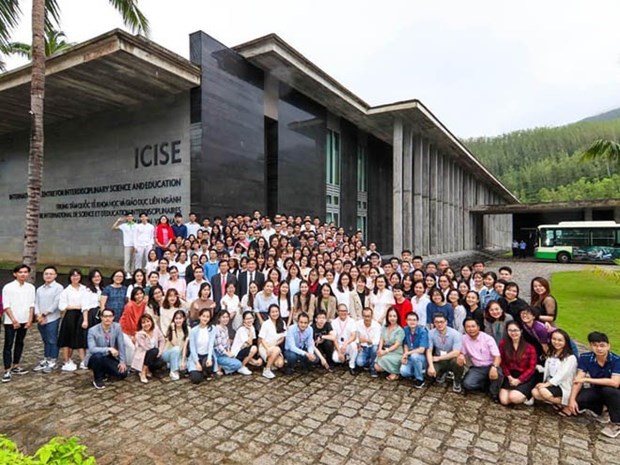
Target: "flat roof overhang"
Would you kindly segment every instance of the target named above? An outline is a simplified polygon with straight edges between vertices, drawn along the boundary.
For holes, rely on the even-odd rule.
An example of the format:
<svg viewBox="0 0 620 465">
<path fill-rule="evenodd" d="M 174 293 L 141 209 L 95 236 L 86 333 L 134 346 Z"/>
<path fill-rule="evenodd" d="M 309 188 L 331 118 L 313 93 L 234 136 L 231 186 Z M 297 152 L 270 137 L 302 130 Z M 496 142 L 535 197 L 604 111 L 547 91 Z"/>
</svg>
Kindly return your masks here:
<svg viewBox="0 0 620 465">
<path fill-rule="evenodd" d="M 200 68 L 184 58 L 141 36 L 134 36 L 118 28 L 85 42 L 78 44 L 59 54 L 48 57 L 46 64 L 45 105 L 44 115 L 46 125 L 99 112 L 115 110 L 132 105 L 153 101 L 164 96 L 179 93 L 200 85 Z M 0 135 L 30 129 L 30 96 L 31 64 L 0 75 Z"/>
<path fill-rule="evenodd" d="M 479 179 L 492 185 L 505 200 L 511 203 L 519 203 L 518 199 L 495 177 L 473 155 L 419 100 L 411 100 L 372 107 L 310 61 L 275 34 L 270 34 L 232 48 L 249 61 L 281 81 L 287 84 L 321 104 L 331 112 L 350 121 L 368 133 L 389 144 L 393 145 L 393 127 L 395 118 L 400 118 L 417 132 L 426 135 L 438 149 L 448 154 L 458 163 L 467 168 Z"/>
<path fill-rule="evenodd" d="M 471 213 L 490 214 L 518 214 L 573 211 L 588 209 L 607 209 L 620 208 L 620 199 L 605 199 L 603 200 L 587 200 L 563 202 L 551 202 L 527 204 L 509 205 L 491 205 L 475 206 L 469 209 Z"/>
</svg>

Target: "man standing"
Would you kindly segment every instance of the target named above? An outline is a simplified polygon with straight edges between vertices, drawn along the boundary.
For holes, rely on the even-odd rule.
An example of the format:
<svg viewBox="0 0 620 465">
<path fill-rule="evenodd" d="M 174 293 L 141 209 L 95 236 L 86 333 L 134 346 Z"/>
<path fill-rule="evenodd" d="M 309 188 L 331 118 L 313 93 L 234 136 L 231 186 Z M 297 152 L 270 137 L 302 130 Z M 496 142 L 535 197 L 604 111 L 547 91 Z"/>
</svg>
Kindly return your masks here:
<svg viewBox="0 0 620 465">
<path fill-rule="evenodd" d="M 135 261 L 135 270 L 140 269 L 144 270 L 147 262 L 148 253 L 154 246 L 154 231 L 155 229 L 153 225 L 149 223 L 147 214 L 143 211 L 140 215 L 140 223 L 135 226 L 134 231 Z"/>
<path fill-rule="evenodd" d="M 372 318 L 373 312 L 369 307 L 362 310 L 362 320 L 356 321 L 356 330 L 358 338 L 358 354 L 356 358 L 356 366 L 363 369 L 368 368 L 370 372 L 371 377 L 378 377 L 375 368 L 375 361 L 381 334 L 381 326 L 377 321 Z"/>
<path fill-rule="evenodd" d="M 193 234 L 194 238 L 197 238 L 198 232 L 201 228 L 200 224 L 197 221 L 197 214 L 194 212 L 190 212 L 189 217 L 189 222 L 185 224 L 187 231 L 187 237 L 188 237 Z"/>
<path fill-rule="evenodd" d="M 38 324 L 38 328 L 44 345 L 44 357 L 41 361 L 34 369 L 35 372 L 40 371 L 44 373 L 51 373 L 55 367 L 59 352 L 59 349 L 57 344 L 60 319 L 59 300 L 60 294 L 63 290 L 63 286 L 56 282 L 57 274 L 56 268 L 52 266 L 47 266 L 43 271 L 44 284 L 36 290 L 35 305 L 35 316 Z"/>
<path fill-rule="evenodd" d="M 438 313 L 433 316 L 434 329 L 429 332 L 429 347 L 426 352 L 428 365 L 427 374 L 430 378 L 435 378 L 437 383 L 441 384 L 445 383 L 446 377 L 448 372 L 452 372 L 454 376 L 453 383 L 453 392 L 458 393 L 462 392 L 461 380 L 463 375 L 463 367 L 457 363 L 457 359 L 461 352 L 462 342 L 462 335 L 456 330 L 447 326 L 447 319 L 445 315 Z"/>
<path fill-rule="evenodd" d="M 229 272 L 229 265 L 227 260 L 221 260 L 219 263 L 219 272 L 212 277 L 210 281 L 211 282 L 213 299 L 216 304 L 216 312 L 219 312 L 221 308 L 221 300 L 224 295 L 226 295 L 226 288 L 228 284 L 232 284 L 237 285 L 237 279 L 233 274 Z"/>
<path fill-rule="evenodd" d="M 194 269 L 194 280 L 188 283 L 186 287 L 186 300 L 189 304 L 199 297 L 199 291 L 202 284 L 208 282 L 208 280 L 204 279 L 204 272 L 203 268 L 198 264 Z"/>
<path fill-rule="evenodd" d="M 175 238 L 177 237 L 181 237 L 185 240 L 188 236 L 188 230 L 185 224 L 183 224 L 183 217 L 181 213 L 177 212 L 174 216 L 174 222 L 171 226 L 174 233 Z"/>
<path fill-rule="evenodd" d="M 256 270 L 257 266 L 257 261 L 253 258 L 249 258 L 247 264 L 246 271 L 241 272 L 239 275 L 239 283 L 238 288 L 240 297 L 244 296 L 248 293 L 249 285 L 252 281 L 256 282 L 258 287 L 259 292 L 262 289 L 265 282 L 265 277 L 263 273 Z"/>
<path fill-rule="evenodd" d="M 120 230 L 123 236 L 124 256 L 124 269 L 126 274 L 126 278 L 131 278 L 134 270 L 134 261 L 135 263 L 134 254 L 135 250 L 134 235 L 136 224 L 132 213 L 128 211 L 125 213 L 125 217 L 121 217 L 116 220 L 112 227 L 112 230 Z"/>
<path fill-rule="evenodd" d="M 125 346 L 123 338 L 123 334 L 119 323 L 114 322 L 114 314 L 113 310 L 107 308 L 102 310 L 101 315 L 102 322 L 89 329 L 87 339 L 87 343 L 88 349 L 84 363 L 93 371 L 94 377 L 93 386 L 97 389 L 105 389 L 105 384 L 104 380 L 106 376 L 113 376 L 122 379 L 127 376 L 127 368 L 125 354 Z"/>
<path fill-rule="evenodd" d="M 31 270 L 29 266 L 23 264 L 16 266 L 13 270 L 14 280 L 3 287 L 2 294 L 2 300 L 4 308 L 4 320 L 5 336 L 3 352 L 3 359 L 5 372 L 2 378 L 2 382 L 10 382 L 13 375 L 25 375 L 28 371 L 21 368 L 19 364 L 23 350 L 25 336 L 33 321 L 35 300 L 35 287 L 27 281 Z"/>
<path fill-rule="evenodd" d="M 276 234 L 276 232 L 274 228 L 272 228 L 272 224 L 270 218 L 266 217 L 264 220 L 264 226 L 260 233 L 265 240 L 269 243 L 269 240 L 272 235 Z"/>
<path fill-rule="evenodd" d="M 418 325 L 418 317 L 415 312 L 411 311 L 405 317 L 406 323 L 404 341 L 404 350 L 401 362 L 400 374 L 404 378 L 413 378 L 413 387 L 420 389 L 425 386 L 424 378 L 424 374 L 427 364 L 426 355 L 426 351 L 429 347 L 428 333 L 427 329 L 423 326 Z"/>
<path fill-rule="evenodd" d="M 480 331 L 480 325 L 477 319 L 471 318 L 467 318 L 464 323 L 465 334 L 462 340 L 462 350 L 456 362 L 463 368 L 467 358 L 472 363 L 463 380 L 463 388 L 467 391 L 487 390 L 493 399 L 498 399 L 502 376 L 500 365 L 501 361 L 500 353 L 494 338 L 486 333 Z"/>
<path fill-rule="evenodd" d="M 292 374 L 297 364 L 301 364 L 306 370 L 320 361 L 315 352 L 313 333 L 312 327 L 309 327 L 309 315 L 303 312 L 299 315 L 297 324 L 293 324 L 288 330 L 286 335 L 284 356 L 287 361 L 286 374 Z"/>
<path fill-rule="evenodd" d="M 339 304 L 337 308 L 337 317 L 332 322 L 332 326 L 335 333 L 335 347 L 332 358 L 334 363 L 343 364 L 348 360 L 349 367 L 349 371 L 352 375 L 356 375 L 355 364 L 357 356 L 357 343 L 356 345 L 357 334 L 355 322 L 349 315 L 348 309 L 345 304 Z"/>
</svg>

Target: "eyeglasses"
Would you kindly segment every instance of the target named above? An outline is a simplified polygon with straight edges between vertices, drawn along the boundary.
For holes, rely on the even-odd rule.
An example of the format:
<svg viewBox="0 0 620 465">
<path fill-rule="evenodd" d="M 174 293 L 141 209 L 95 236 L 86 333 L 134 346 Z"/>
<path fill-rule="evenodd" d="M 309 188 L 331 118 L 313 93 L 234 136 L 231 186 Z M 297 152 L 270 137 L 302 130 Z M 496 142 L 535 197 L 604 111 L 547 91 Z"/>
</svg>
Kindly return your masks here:
<svg viewBox="0 0 620 465">
<path fill-rule="evenodd" d="M 115 316 L 113 315 L 103 315 L 100 317 L 105 318 L 112 318 Z"/>
<path fill-rule="evenodd" d="M 509 329 L 508 332 L 513 333 L 519 333 L 522 331 L 519 329 Z"/>
</svg>

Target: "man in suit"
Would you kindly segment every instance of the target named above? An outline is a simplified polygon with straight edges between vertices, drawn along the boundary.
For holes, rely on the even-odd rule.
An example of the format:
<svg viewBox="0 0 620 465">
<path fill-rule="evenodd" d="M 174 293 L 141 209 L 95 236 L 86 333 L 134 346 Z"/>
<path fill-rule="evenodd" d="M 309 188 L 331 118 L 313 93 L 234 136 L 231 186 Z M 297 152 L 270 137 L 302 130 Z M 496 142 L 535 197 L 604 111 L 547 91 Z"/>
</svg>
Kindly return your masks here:
<svg viewBox="0 0 620 465">
<path fill-rule="evenodd" d="M 101 313 L 101 323 L 94 326 L 88 330 L 88 350 L 84 363 L 93 371 L 94 377 L 93 386 L 97 389 L 105 389 L 104 377 L 108 376 L 113 376 L 122 379 L 126 377 L 128 373 L 125 355 L 125 347 L 121 327 L 119 323 L 114 322 L 114 311 L 110 309 L 104 309 Z"/>
<path fill-rule="evenodd" d="M 246 271 L 241 272 L 239 275 L 238 291 L 241 298 L 248 293 L 249 287 L 249 283 L 253 281 L 257 283 L 259 292 L 263 287 L 265 280 L 264 274 L 257 270 L 257 262 L 254 258 L 250 258 L 247 263 Z"/>
<path fill-rule="evenodd" d="M 227 260 L 220 260 L 218 268 L 218 272 L 211 278 L 212 293 L 213 299 L 216 304 L 216 311 L 214 318 L 221 309 L 220 300 L 226 293 L 226 286 L 231 283 L 235 284 L 237 287 L 237 279 L 233 274 L 229 272 L 229 265 Z"/>
</svg>

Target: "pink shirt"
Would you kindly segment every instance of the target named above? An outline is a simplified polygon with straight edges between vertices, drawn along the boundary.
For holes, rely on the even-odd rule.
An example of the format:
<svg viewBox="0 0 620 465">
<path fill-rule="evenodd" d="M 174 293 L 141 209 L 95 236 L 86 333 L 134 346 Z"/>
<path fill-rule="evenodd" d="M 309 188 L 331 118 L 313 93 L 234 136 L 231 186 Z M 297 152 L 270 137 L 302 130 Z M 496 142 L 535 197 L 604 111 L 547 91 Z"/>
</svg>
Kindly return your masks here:
<svg viewBox="0 0 620 465">
<path fill-rule="evenodd" d="M 469 335 L 465 334 L 462 339 L 462 354 L 469 356 L 473 366 L 479 367 L 483 367 L 492 365 L 494 361 L 494 357 L 499 357 L 500 355 L 499 349 L 493 337 L 483 332 L 480 332 L 476 339 L 472 339 Z"/>
</svg>

